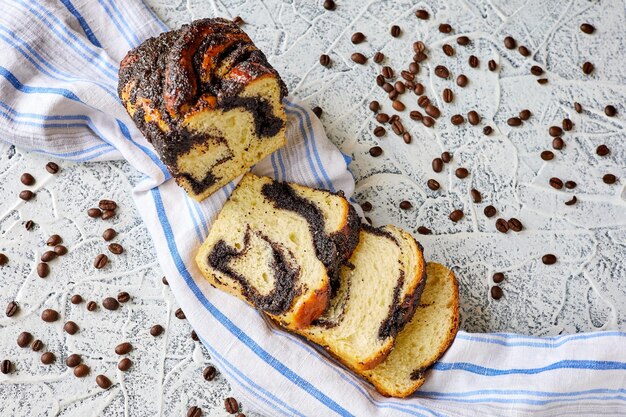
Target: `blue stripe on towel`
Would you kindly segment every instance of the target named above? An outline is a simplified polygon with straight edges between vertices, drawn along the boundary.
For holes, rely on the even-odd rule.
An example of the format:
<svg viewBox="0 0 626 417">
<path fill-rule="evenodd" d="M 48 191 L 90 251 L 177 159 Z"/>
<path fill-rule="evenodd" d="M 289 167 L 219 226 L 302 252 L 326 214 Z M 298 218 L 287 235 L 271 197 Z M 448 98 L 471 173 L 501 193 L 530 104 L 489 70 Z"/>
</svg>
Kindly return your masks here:
<svg viewBox="0 0 626 417">
<path fill-rule="evenodd" d="M 75 7 L 70 0 L 60 0 L 61 2 L 66 8 L 76 19 L 83 30 L 85 34 L 91 43 L 95 46 L 101 48 L 102 46 L 89 26 L 86 21 L 80 13 Z"/>
<path fill-rule="evenodd" d="M 578 360 L 561 360 L 543 367 L 535 368 L 520 368 L 500 369 L 490 368 L 466 362 L 436 362 L 432 369 L 439 371 L 464 371 L 484 376 L 499 376 L 517 374 L 531 375 L 561 369 L 584 369 L 600 371 L 613 370 L 626 370 L 626 363 L 622 362 L 610 361 Z"/>
</svg>

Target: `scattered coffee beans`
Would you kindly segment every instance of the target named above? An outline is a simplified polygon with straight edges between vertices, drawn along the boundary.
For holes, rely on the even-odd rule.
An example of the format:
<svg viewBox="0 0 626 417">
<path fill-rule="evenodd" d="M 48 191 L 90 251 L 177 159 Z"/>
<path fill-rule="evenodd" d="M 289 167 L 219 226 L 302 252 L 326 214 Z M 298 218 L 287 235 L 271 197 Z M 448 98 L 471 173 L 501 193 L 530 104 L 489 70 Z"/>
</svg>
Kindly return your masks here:
<svg viewBox="0 0 626 417">
<path fill-rule="evenodd" d="M 125 372 L 129 370 L 130 369 L 132 365 L 132 361 L 128 358 L 122 358 L 118 363 L 118 369 L 121 371 Z"/>
<path fill-rule="evenodd" d="M 113 311 L 118 309 L 119 307 L 119 303 L 115 298 L 111 297 L 107 297 L 102 301 L 102 305 L 105 309 Z"/>
<path fill-rule="evenodd" d="M 19 308 L 19 307 L 17 303 L 18 302 L 13 301 L 9 302 L 6 308 L 5 313 L 7 317 L 12 317 L 18 312 Z"/>
<path fill-rule="evenodd" d="M 226 398 L 224 403 L 226 411 L 231 414 L 235 414 L 239 411 L 239 407 L 238 403 L 236 399 L 232 397 L 227 397 L 229 398 Z"/>
<path fill-rule="evenodd" d="M 203 376 L 206 381 L 212 381 L 215 377 L 217 373 L 216 367 L 208 365 L 203 371 Z"/>
<path fill-rule="evenodd" d="M 74 372 L 75 377 L 82 378 L 87 376 L 90 372 L 90 370 L 88 366 L 84 364 L 80 364 L 74 367 L 74 369 L 73 374 Z"/>
<path fill-rule="evenodd" d="M 52 309 L 44 309 L 41 315 L 41 319 L 46 322 L 54 322 L 58 320 L 59 318 L 59 314 L 56 310 Z"/>
<path fill-rule="evenodd" d="M 55 359 L 56 359 L 55 355 L 51 352 L 46 352 L 41 355 L 40 359 L 42 363 L 48 365 L 54 363 Z"/>
<path fill-rule="evenodd" d="M 96 382 L 99 387 L 103 389 L 108 389 L 112 384 L 112 383 L 109 378 L 104 375 L 101 374 L 96 376 Z"/>
<path fill-rule="evenodd" d="M 503 294 L 503 293 L 502 289 L 498 286 L 492 286 L 490 290 L 491 297 L 495 300 L 498 300 L 502 298 Z"/>
<path fill-rule="evenodd" d="M 63 329 L 64 329 L 65 332 L 71 335 L 73 335 L 77 333 L 79 329 L 78 325 L 75 322 L 71 321 L 67 321 L 64 325 Z"/>
<path fill-rule="evenodd" d="M 542 262 L 546 265 L 551 265 L 555 263 L 556 263 L 557 259 L 555 255 L 551 254 L 546 254 L 542 256 Z"/>
<path fill-rule="evenodd" d="M 32 334 L 28 332 L 24 332 L 20 333 L 17 339 L 17 345 L 22 348 L 28 347 L 30 344 L 33 338 Z"/>
<path fill-rule="evenodd" d="M 450 220 L 454 221 L 452 222 L 457 222 L 461 220 L 464 216 L 464 214 L 462 210 L 457 210 L 459 209 L 452 211 L 449 216 Z"/>
<path fill-rule="evenodd" d="M 56 163 L 52 162 L 48 162 L 45 167 L 48 172 L 52 174 L 54 174 L 58 173 L 59 169 L 60 169 L 58 165 Z"/>
<path fill-rule="evenodd" d="M 115 348 L 115 353 L 119 355 L 123 355 L 127 354 L 132 351 L 133 347 L 132 346 L 129 342 L 124 342 L 120 344 L 118 344 Z"/>
<path fill-rule="evenodd" d="M 35 184 L 35 178 L 29 173 L 23 173 L 20 178 L 21 183 L 27 186 L 31 186 Z"/>
<path fill-rule="evenodd" d="M 104 254 L 99 254 L 95 259 L 93 265 L 96 269 L 101 269 L 105 267 L 108 262 L 108 257 Z"/>
<path fill-rule="evenodd" d="M 72 354 L 67 357 L 65 362 L 67 367 L 72 368 L 76 367 L 77 366 L 81 363 L 82 359 L 81 358 L 78 354 Z"/>
</svg>

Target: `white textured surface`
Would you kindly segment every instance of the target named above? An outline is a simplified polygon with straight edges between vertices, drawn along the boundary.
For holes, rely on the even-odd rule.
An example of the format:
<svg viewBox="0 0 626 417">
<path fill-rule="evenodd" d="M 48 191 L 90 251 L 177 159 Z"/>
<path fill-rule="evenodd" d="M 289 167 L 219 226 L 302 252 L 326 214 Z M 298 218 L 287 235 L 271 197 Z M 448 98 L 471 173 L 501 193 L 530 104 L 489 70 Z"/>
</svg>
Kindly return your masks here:
<svg viewBox="0 0 626 417">
<path fill-rule="evenodd" d="M 372 202 L 374 209 L 368 215 L 376 225 L 395 223 L 414 232 L 420 224 L 432 228 L 434 236 L 417 236 L 425 247 L 427 258 L 455 267 L 461 283 L 462 328 L 469 331 L 510 331 L 535 335 L 547 335 L 604 329 L 626 329 L 626 133 L 625 129 L 626 65 L 625 6 L 623 1 L 500 0 L 404 1 L 338 1 L 334 13 L 323 9 L 320 1 L 290 1 L 148 0 L 169 26 L 176 27 L 190 20 L 208 16 L 243 17 L 245 29 L 280 72 L 292 94 L 324 109 L 322 120 L 330 137 L 345 153 L 355 158 L 350 167 L 357 180 L 356 200 Z M 377 124 L 366 105 L 375 98 L 389 115 L 394 113 L 384 92 L 373 82 L 382 67 L 371 60 L 375 51 L 382 51 L 397 74 L 407 68 L 413 54 L 411 44 L 417 40 L 425 41 L 430 53 L 417 78 L 426 86 L 426 94 L 436 101 L 443 114 L 432 130 L 408 119 L 408 110 L 417 109 L 414 93 L 404 94 L 401 99 L 408 107 L 400 116 L 413 135 L 413 144 L 406 145 L 387 128 L 388 134 L 379 140 L 371 133 Z M 538 153 L 551 147 L 547 127 L 560 124 L 564 117 L 573 119 L 574 129 L 563 136 L 567 147 L 550 162 L 542 162 Z M 526 230 L 505 235 L 494 230 L 497 217 L 520 218 Z M 483 117 L 480 126 L 451 126 L 450 115 L 465 114 L 474 108 Z M 505 271 L 504 298 L 496 302 L 488 296 L 493 272 Z M 438 175 L 430 169 L 432 159 L 447 149 L 455 159 Z M 530 59 L 503 47 L 503 39 L 509 34 L 532 51 Z M 578 187 L 571 191 L 556 191 L 546 183 L 551 176 L 577 181 Z M 505 121 L 527 107 L 534 114 L 522 127 L 510 128 Z M 539 85 L 528 69 L 536 64 L 547 70 L 548 85 Z M 447 65 L 452 75 L 448 81 L 430 75 L 437 64 Z M 463 209 L 467 217 L 455 225 L 447 217 L 454 208 Z M 353 52 L 362 52 L 371 59 L 364 67 L 349 60 Z M 441 103 L 441 91 L 448 86 L 456 95 L 453 104 Z M 611 187 L 603 183 L 601 177 L 609 172 L 624 179 Z M 557 255 L 559 263 L 546 267 L 539 259 L 547 252 Z M 474 187 L 482 192 L 483 204 L 472 204 L 468 191 Z M 461 181 L 453 175 L 458 165 L 467 167 L 472 175 Z M 421 7 L 430 11 L 431 20 L 419 22 L 413 12 Z M 353 46 L 349 36 L 359 30 L 367 36 L 366 42 Z M 592 75 L 586 77 L 579 68 L 587 59 L 597 67 Z M 604 158 L 595 155 L 595 148 L 603 143 L 609 146 L 612 154 Z M 375 144 L 384 148 L 384 155 L 372 159 L 366 151 Z M 497 216 L 488 220 L 481 211 L 490 203 L 498 209 Z M 439 192 L 431 192 L 424 184 L 433 177 L 443 185 Z M 618 108 L 618 117 L 608 119 L 602 110 L 610 103 Z M 597 27 L 593 36 L 582 33 L 578 27 L 586 21 Z M 440 49 L 445 42 L 455 47 L 457 55 L 447 58 Z M 454 81 L 461 72 L 471 80 L 466 88 L 459 88 Z M 328 53 L 333 63 L 328 69 L 317 62 L 321 53 Z M 466 48 L 455 43 L 458 35 L 468 35 L 473 41 Z M 388 32 L 393 23 L 402 27 L 402 36 L 393 39 Z M 454 32 L 444 35 L 436 29 L 440 23 L 451 23 Z M 469 68 L 468 58 L 472 53 L 480 59 L 480 68 Z M 499 66 L 495 73 L 487 70 L 488 59 L 495 59 Z M 414 208 L 404 212 L 397 207 L 406 198 Z M 488 138 L 481 132 L 487 123 L 496 129 Z M 569 207 L 562 204 L 576 194 L 579 204 Z M 573 101 L 583 104 L 583 114 L 574 113 Z"/>
</svg>

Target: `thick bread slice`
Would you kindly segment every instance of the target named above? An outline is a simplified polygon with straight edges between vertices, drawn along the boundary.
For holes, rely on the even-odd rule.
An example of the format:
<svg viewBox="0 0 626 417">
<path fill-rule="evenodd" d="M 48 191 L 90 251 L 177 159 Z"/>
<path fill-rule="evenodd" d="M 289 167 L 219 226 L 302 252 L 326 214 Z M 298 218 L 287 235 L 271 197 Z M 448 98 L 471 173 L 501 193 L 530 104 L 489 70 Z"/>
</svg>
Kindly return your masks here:
<svg viewBox="0 0 626 417">
<path fill-rule="evenodd" d="M 359 217 L 344 196 L 293 184 L 281 183 L 268 178 L 246 174 L 226 203 L 212 227 L 208 237 L 197 253 L 196 261 L 202 273 L 213 285 L 246 301 L 291 330 L 307 326 L 327 309 L 331 291 L 329 275 L 338 271 L 340 265 L 348 259 L 357 244 L 359 229 Z"/>
<path fill-rule="evenodd" d="M 382 395 L 396 397 L 405 397 L 411 394 L 425 382 L 425 371 L 431 366 L 442 356 L 452 343 L 458 330 L 459 318 L 459 305 L 458 286 L 454 273 L 442 265 L 430 262 L 427 266 L 427 280 L 419 305 L 412 319 L 397 336 L 395 348 L 385 361 L 372 370 L 359 372 L 362 376 L 371 382 Z"/>
<path fill-rule="evenodd" d="M 363 226 L 358 245 L 349 261 L 350 266 L 342 267 L 339 282 L 339 287 L 332 298 L 328 311 L 309 327 L 296 331 L 306 338 L 324 347 L 334 356 L 351 368 L 358 370 L 371 369 L 384 360 L 393 347 L 396 335 L 410 319 L 419 300 L 425 279 L 425 264 L 420 246 L 409 234 L 394 226 L 387 226 L 379 229 Z"/>
</svg>

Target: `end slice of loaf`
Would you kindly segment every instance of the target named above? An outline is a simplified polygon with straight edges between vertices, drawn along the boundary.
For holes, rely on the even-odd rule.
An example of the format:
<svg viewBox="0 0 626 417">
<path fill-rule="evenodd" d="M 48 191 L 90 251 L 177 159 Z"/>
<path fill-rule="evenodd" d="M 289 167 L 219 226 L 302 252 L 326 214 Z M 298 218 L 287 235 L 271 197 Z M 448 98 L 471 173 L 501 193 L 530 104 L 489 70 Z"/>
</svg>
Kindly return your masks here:
<svg viewBox="0 0 626 417">
<path fill-rule="evenodd" d="M 270 178 L 246 174 L 235 189 L 218 216 L 206 240 L 197 253 L 196 262 L 204 276 L 215 286 L 244 300 L 256 308 L 264 312 L 288 329 L 297 329 L 307 326 L 327 309 L 331 291 L 329 275 L 338 270 L 340 265 L 349 258 L 357 243 L 360 219 L 350 204 L 342 195 L 294 184 L 277 182 Z"/>
<path fill-rule="evenodd" d="M 410 319 L 419 300 L 425 279 L 425 264 L 421 248 L 411 235 L 394 226 L 386 226 L 379 229 L 363 226 L 360 235 L 359 243 L 349 261 L 350 266 L 342 267 L 338 287 L 333 296 L 328 311 L 309 327 L 296 331 L 301 335 L 325 348 L 335 357 L 352 369 L 359 370 L 371 369 L 384 360 L 392 349 L 397 334 Z"/>
<path fill-rule="evenodd" d="M 394 349 L 384 362 L 373 369 L 359 373 L 373 384 L 378 391 L 385 396 L 400 397 L 406 397 L 418 389 L 425 381 L 425 371 L 437 361 L 446 351 L 452 343 L 458 330 L 459 318 L 459 305 L 458 286 L 454 273 L 442 265 L 430 262 L 427 266 L 427 275 L 426 284 L 418 307 L 412 319 L 398 335 Z"/>
</svg>

